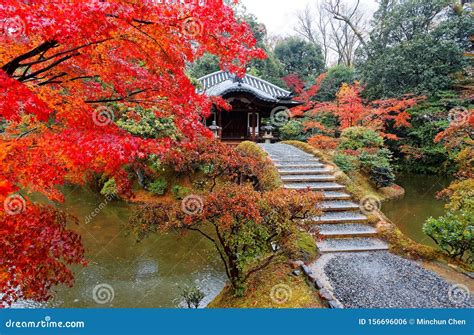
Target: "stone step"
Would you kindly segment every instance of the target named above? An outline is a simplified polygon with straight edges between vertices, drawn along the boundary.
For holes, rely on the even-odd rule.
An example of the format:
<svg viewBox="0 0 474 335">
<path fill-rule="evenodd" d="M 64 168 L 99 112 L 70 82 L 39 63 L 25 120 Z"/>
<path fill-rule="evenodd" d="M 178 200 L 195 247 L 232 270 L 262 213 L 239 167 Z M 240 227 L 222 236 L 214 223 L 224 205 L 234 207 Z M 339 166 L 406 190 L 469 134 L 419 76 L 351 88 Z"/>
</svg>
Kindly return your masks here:
<svg viewBox="0 0 474 335">
<path fill-rule="evenodd" d="M 283 159 L 272 159 L 272 160 L 276 165 L 287 164 L 292 164 L 296 165 L 303 164 L 311 164 L 311 163 L 315 164 L 319 163 L 320 165 L 321 163 L 322 162 L 316 159 L 291 159 L 285 158 Z"/>
<path fill-rule="evenodd" d="M 320 182 L 300 183 L 296 183 L 293 182 L 289 183 L 284 183 L 284 188 L 290 189 L 299 190 L 309 189 L 317 191 L 327 191 L 344 190 L 346 186 L 333 182 Z"/>
<path fill-rule="evenodd" d="M 317 162 L 304 162 L 300 163 L 290 162 L 284 162 L 278 163 L 280 162 L 274 162 L 275 165 L 278 170 L 285 170 L 290 169 L 294 170 L 301 169 L 311 169 L 324 168 L 325 164 Z"/>
<path fill-rule="evenodd" d="M 351 195 L 348 194 L 343 192 L 331 191 L 324 191 L 323 193 L 322 191 L 323 199 L 328 200 L 347 200 L 351 199 Z"/>
<path fill-rule="evenodd" d="M 322 224 L 313 226 L 319 229 L 320 235 L 326 238 L 339 238 L 362 237 L 368 237 L 373 236 L 378 234 L 376 228 L 366 224 L 336 224 L 338 225 L 330 224 Z"/>
<path fill-rule="evenodd" d="M 291 154 L 287 155 L 275 153 L 269 153 L 268 155 L 273 159 L 313 159 L 316 158 L 312 155 L 308 154 Z"/>
<path fill-rule="evenodd" d="M 334 211 L 353 211 L 360 210 L 360 205 L 352 201 L 330 200 L 326 200 L 317 205 L 325 212 Z"/>
<path fill-rule="evenodd" d="M 321 168 L 314 168 L 294 169 L 282 168 L 278 170 L 281 176 L 298 175 L 318 175 L 332 173 L 333 169 L 325 167 Z"/>
<path fill-rule="evenodd" d="M 321 253 L 342 252 L 362 252 L 371 251 L 388 250 L 389 248 L 387 244 L 383 241 L 379 239 L 375 238 L 349 238 L 345 239 L 327 239 L 317 242 L 317 245 Z"/>
<path fill-rule="evenodd" d="M 324 213 L 320 216 L 314 217 L 312 221 L 325 224 L 330 224 L 353 223 L 368 223 L 368 217 L 362 213 L 350 211 L 346 212 L 328 212 Z"/>
<path fill-rule="evenodd" d="M 325 175 L 297 175 L 281 176 L 281 179 L 284 183 L 289 182 L 293 183 L 296 182 L 310 183 L 313 182 L 326 182 L 335 181 L 336 179 L 334 175 L 331 175 L 327 174 Z"/>
</svg>

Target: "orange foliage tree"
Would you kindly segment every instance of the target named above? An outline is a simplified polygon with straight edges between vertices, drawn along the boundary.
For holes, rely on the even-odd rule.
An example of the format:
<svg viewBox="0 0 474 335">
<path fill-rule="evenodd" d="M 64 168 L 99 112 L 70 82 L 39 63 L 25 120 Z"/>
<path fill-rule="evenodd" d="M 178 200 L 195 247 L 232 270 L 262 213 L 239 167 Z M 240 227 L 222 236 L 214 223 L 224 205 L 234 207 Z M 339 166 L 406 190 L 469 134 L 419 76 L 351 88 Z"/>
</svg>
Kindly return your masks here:
<svg viewBox="0 0 474 335">
<path fill-rule="evenodd" d="M 115 178 L 121 192 L 127 195 L 130 190 L 129 173 L 125 167 L 139 163 L 150 154 L 162 155 L 176 144 L 173 137 L 150 139 L 136 137 L 114 124 L 121 112 L 138 105 L 154 110 L 158 118 L 171 117 L 182 140 L 191 142 L 198 136 L 211 136 L 200 121 L 209 114 L 213 103 L 225 106 L 224 101 L 215 101 L 197 93 L 185 72 L 185 65 L 206 53 L 218 55 L 222 68 L 242 75 L 249 59 L 264 57 L 264 52 L 254 46 L 256 42 L 248 26 L 235 18 L 232 8 L 218 0 L 161 3 L 156 1 L 94 0 L 52 1 L 5 0 L 0 5 L 0 130 L 0 251 L 0 288 L 5 304 L 23 298 L 42 300 L 49 298 L 48 290 L 57 283 L 72 284 L 72 275 L 66 264 L 85 262 L 80 237 L 66 230 L 66 217 L 62 214 L 29 202 L 27 195 L 37 191 L 53 201 L 63 201 L 63 196 L 57 186 L 67 183 L 85 184 L 94 173 Z"/>
<path fill-rule="evenodd" d="M 351 85 L 343 83 L 338 92 L 335 101 L 327 102 L 319 102 L 315 97 L 320 89 L 321 83 L 325 76 L 325 73 L 317 78 L 315 84 L 307 89 L 303 89 L 301 85 L 296 85 L 297 100 L 304 101 L 303 105 L 294 108 L 292 111 L 292 117 L 302 117 L 304 116 L 308 118 L 304 123 L 306 130 L 314 130 L 319 133 L 315 138 L 310 139 L 310 142 L 318 143 L 330 148 L 335 147 L 335 142 L 330 140 L 338 135 L 341 131 L 350 127 L 359 126 L 367 127 L 378 131 L 383 138 L 397 140 L 398 136 L 393 131 L 394 129 L 410 126 L 409 120 L 410 116 L 406 111 L 425 97 L 421 97 L 405 96 L 398 99 L 390 99 L 367 102 L 362 99 L 361 94 L 364 88 L 357 82 Z M 329 129 L 319 121 L 317 121 L 318 117 L 330 114 L 336 117 L 337 121 L 337 125 L 336 129 Z M 292 83 L 297 82 L 295 78 L 291 78 Z"/>
<path fill-rule="evenodd" d="M 311 221 L 303 221 L 319 213 L 319 209 L 315 205 L 320 199 L 320 195 L 310 191 L 299 191 L 279 189 L 265 192 L 258 192 L 249 184 L 232 184 L 226 184 L 204 197 L 194 199 L 197 205 L 192 207 L 193 211 L 183 211 L 181 204 L 164 205 L 148 205 L 141 208 L 133 215 L 131 222 L 133 229 L 142 239 L 151 233 L 175 230 L 196 232 L 200 234 L 214 245 L 220 256 L 227 275 L 236 294 L 243 294 L 245 290 L 245 283 L 252 274 L 268 266 L 276 256 L 289 252 L 295 242 L 293 237 L 299 228 L 304 229 Z"/>
</svg>

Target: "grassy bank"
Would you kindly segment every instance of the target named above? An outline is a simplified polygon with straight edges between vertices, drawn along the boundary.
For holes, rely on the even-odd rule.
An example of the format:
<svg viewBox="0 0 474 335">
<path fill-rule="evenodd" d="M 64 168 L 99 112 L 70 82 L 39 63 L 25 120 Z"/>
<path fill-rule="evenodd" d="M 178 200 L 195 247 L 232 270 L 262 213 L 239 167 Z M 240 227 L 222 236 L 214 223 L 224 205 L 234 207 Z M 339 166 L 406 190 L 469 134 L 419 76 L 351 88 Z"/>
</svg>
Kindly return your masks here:
<svg viewBox="0 0 474 335">
<path fill-rule="evenodd" d="M 317 294 L 316 290 L 311 287 L 303 275 L 296 276 L 291 274 L 294 269 L 288 262 L 275 262 L 269 266 L 266 270 L 258 272 L 250 278 L 247 284 L 247 294 L 243 297 L 235 297 L 232 290 L 228 285 L 208 306 L 210 308 L 324 308 Z"/>
</svg>

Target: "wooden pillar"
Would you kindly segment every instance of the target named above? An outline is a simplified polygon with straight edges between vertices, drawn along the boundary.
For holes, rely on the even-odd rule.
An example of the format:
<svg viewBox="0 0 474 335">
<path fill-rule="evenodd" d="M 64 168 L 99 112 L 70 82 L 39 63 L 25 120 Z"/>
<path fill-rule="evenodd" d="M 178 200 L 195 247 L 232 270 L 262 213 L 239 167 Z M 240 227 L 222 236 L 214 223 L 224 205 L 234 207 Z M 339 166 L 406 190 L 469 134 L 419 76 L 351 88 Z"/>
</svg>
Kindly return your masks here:
<svg viewBox="0 0 474 335">
<path fill-rule="evenodd" d="M 220 128 L 218 132 L 219 139 L 222 139 L 222 118 L 221 113 L 222 113 L 221 109 L 218 109 L 216 112 L 216 122 L 219 128 Z"/>
<path fill-rule="evenodd" d="M 255 112 L 252 108 L 252 114 L 251 118 L 252 126 L 252 141 L 256 141 L 256 118 L 255 120 L 256 115 Z"/>
</svg>

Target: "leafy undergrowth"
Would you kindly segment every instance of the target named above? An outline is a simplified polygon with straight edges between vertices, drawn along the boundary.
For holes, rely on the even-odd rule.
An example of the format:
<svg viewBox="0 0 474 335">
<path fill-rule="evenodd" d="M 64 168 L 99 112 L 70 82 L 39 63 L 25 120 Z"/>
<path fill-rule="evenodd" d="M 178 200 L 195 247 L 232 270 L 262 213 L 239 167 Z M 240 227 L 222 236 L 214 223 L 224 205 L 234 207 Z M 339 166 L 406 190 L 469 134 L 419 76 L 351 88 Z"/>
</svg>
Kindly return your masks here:
<svg viewBox="0 0 474 335">
<path fill-rule="evenodd" d="M 315 290 L 311 288 L 303 275 L 295 276 L 290 273 L 294 270 L 289 264 L 280 262 L 269 265 L 266 269 L 256 273 L 249 280 L 247 287 L 247 291 L 245 297 L 236 297 L 233 293 L 231 287 L 227 286 L 224 289 L 208 306 L 208 308 L 324 308 Z"/>
<path fill-rule="evenodd" d="M 319 254 L 315 239 L 310 233 L 303 231 L 298 231 L 297 233 L 295 245 L 296 250 L 294 258 L 302 261 L 306 263 L 309 263 L 313 261 L 317 258 Z"/>
</svg>

